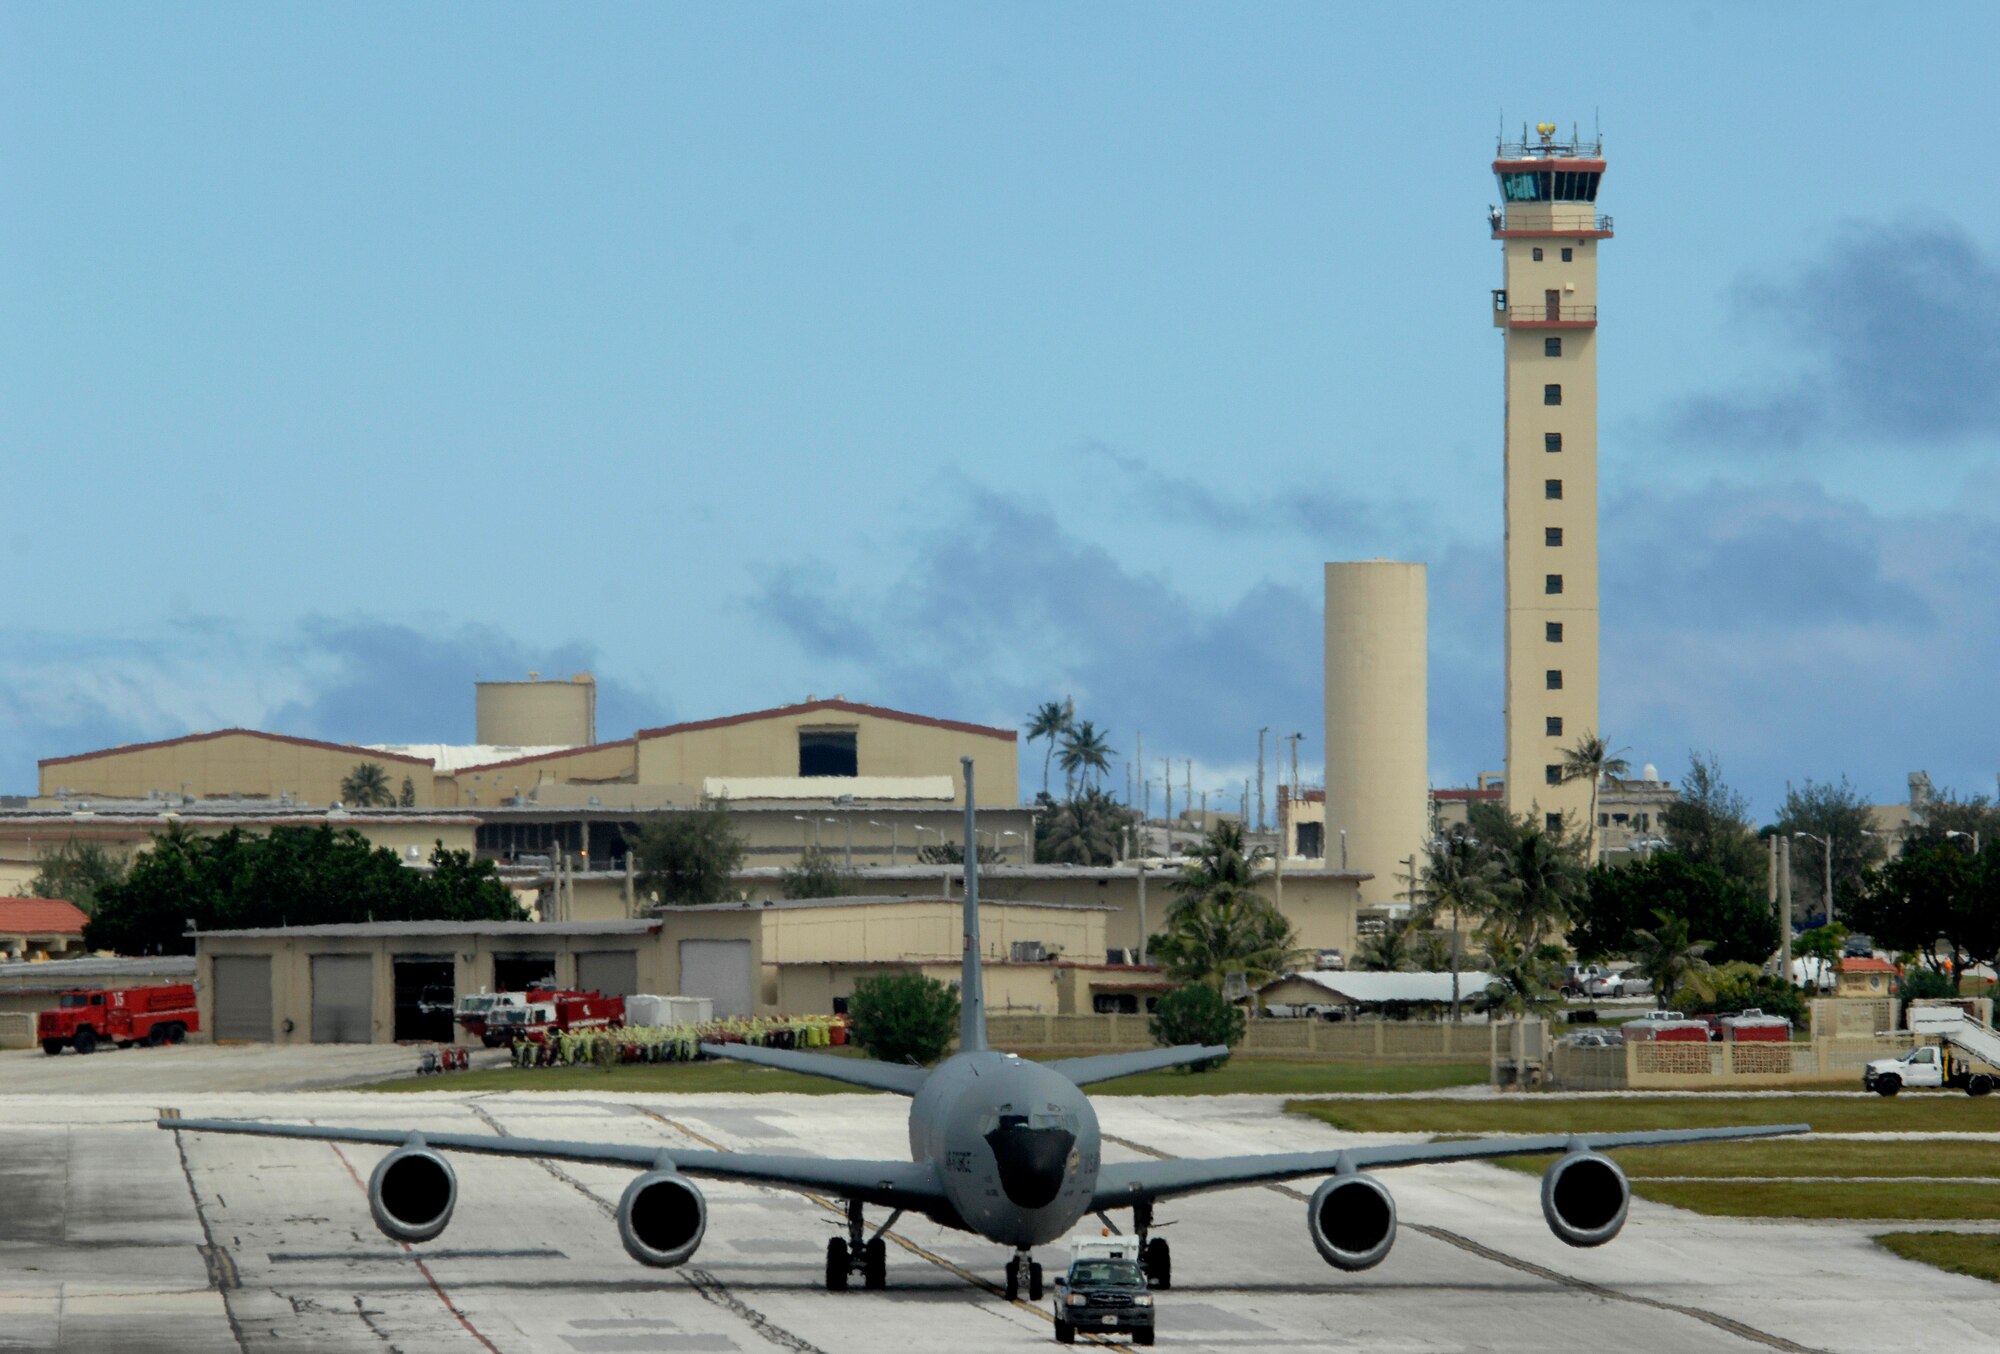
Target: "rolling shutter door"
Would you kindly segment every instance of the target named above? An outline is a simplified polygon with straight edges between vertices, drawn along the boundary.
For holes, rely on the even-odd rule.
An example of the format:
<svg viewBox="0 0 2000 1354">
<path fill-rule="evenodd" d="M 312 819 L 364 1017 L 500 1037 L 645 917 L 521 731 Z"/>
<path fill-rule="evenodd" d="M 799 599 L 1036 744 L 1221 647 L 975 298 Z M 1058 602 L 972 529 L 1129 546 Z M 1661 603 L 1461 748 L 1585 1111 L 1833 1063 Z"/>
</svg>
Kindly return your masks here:
<svg viewBox="0 0 2000 1354">
<path fill-rule="evenodd" d="M 366 1043 L 372 1040 L 372 995 L 373 957 L 366 955 L 317 955 L 311 957 L 312 1015 L 312 1043 Z"/>
<path fill-rule="evenodd" d="M 752 1013 L 751 945 L 748 940 L 690 940 L 679 942 L 681 995 L 712 998 L 715 1017 L 746 1016 Z"/>
<path fill-rule="evenodd" d="M 270 956 L 218 955 L 212 959 L 214 1039 L 269 1042 L 274 1038 Z"/>
<path fill-rule="evenodd" d="M 586 991 L 594 990 L 609 996 L 628 996 L 637 991 L 637 958 L 636 951 L 583 952 L 576 955 L 577 987 Z"/>
</svg>

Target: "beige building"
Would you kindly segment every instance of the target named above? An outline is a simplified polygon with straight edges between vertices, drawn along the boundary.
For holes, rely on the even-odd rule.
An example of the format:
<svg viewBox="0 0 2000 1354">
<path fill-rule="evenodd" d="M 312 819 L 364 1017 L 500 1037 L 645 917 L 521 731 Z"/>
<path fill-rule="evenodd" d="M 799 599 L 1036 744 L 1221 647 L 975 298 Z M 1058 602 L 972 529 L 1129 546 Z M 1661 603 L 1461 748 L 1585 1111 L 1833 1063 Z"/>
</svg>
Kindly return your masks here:
<svg viewBox="0 0 2000 1354">
<path fill-rule="evenodd" d="M 1597 248 L 1613 231 L 1594 206 L 1606 167 L 1600 144 L 1557 140 L 1554 125 L 1545 123 L 1519 143 L 1503 144 L 1493 164 L 1503 205 L 1492 214 L 1492 236 L 1501 242 L 1505 286 L 1493 292 L 1493 323 L 1505 336 L 1505 671 L 1506 802 L 1510 812 L 1583 822 L 1589 810 L 1590 786 L 1560 781 L 1562 749 L 1599 730 L 1599 616 L 1597 496 Z"/>
<path fill-rule="evenodd" d="M 538 673 L 530 673 L 526 682 L 478 682 L 475 689 L 476 741 L 482 745 L 583 746 L 596 743 L 596 686 L 591 673 L 578 673 L 568 680 L 541 681 Z"/>
<path fill-rule="evenodd" d="M 408 780 L 416 807 L 428 807 L 437 802 L 433 763 L 430 759 L 247 729 L 229 729 L 40 760 L 38 797 L 67 805 L 78 800 L 264 800 L 287 804 L 328 806 L 342 799 L 341 782 L 363 762 L 381 765 L 394 792 Z"/>
<path fill-rule="evenodd" d="M 1344 845 L 1351 868 L 1373 877 L 1363 888 L 1364 903 L 1384 903 L 1404 858 L 1423 851 L 1428 832 L 1427 655 L 1427 573 L 1423 565 L 1379 560 L 1325 565 L 1325 709 L 1327 762 L 1323 838 Z"/>
</svg>

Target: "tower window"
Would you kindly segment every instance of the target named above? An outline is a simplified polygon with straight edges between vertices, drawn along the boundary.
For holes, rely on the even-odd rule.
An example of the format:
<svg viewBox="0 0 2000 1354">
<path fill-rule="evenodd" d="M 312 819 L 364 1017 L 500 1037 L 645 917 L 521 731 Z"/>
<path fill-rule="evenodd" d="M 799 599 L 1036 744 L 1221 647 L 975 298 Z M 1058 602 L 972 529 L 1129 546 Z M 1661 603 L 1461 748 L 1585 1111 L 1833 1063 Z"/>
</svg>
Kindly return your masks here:
<svg viewBox="0 0 2000 1354">
<path fill-rule="evenodd" d="M 1563 529 L 1559 527 L 1547 527 L 1545 531 L 1545 546 L 1558 547 L 1563 544 Z"/>
<path fill-rule="evenodd" d="M 1558 716 L 1547 716 L 1545 720 L 1545 735 L 1551 737 L 1561 737 L 1563 732 L 1563 719 Z"/>
<path fill-rule="evenodd" d="M 1551 383 L 1544 386 L 1544 403 L 1548 406 L 1560 406 L 1562 402 L 1562 388 L 1560 384 Z"/>
<path fill-rule="evenodd" d="M 1561 251 L 1561 259 L 1564 263 L 1573 261 L 1573 250 L 1569 247 L 1564 247 Z"/>
<path fill-rule="evenodd" d="M 1563 674 L 1561 670 L 1552 669 L 1546 671 L 1545 676 L 1546 689 L 1551 691 L 1563 689 Z"/>
<path fill-rule="evenodd" d="M 1545 452 L 1552 453 L 1560 453 L 1563 448 L 1563 435 L 1558 432 L 1550 432 L 1544 434 Z"/>
<path fill-rule="evenodd" d="M 1562 339 L 1558 336 L 1545 337 L 1544 346 L 1545 356 L 1552 357 L 1560 357 L 1562 353 Z"/>
<path fill-rule="evenodd" d="M 1545 576 L 1545 595 L 1559 595 L 1563 593 L 1563 575 L 1551 573 Z"/>
<path fill-rule="evenodd" d="M 1545 769 L 1545 780 L 1548 785 L 1561 785 L 1563 768 L 1560 764 L 1546 764 Z"/>
<path fill-rule="evenodd" d="M 1544 250 L 1540 247 L 1534 247 L 1532 250 L 1532 260 L 1539 262 L 1544 260 Z"/>
<path fill-rule="evenodd" d="M 1561 500 L 1563 496 L 1563 480 L 1553 478 L 1545 480 L 1545 499 L 1552 500 Z"/>
<path fill-rule="evenodd" d="M 1545 622 L 1545 641 L 1552 643 L 1559 643 L 1563 641 L 1563 622 Z"/>
</svg>

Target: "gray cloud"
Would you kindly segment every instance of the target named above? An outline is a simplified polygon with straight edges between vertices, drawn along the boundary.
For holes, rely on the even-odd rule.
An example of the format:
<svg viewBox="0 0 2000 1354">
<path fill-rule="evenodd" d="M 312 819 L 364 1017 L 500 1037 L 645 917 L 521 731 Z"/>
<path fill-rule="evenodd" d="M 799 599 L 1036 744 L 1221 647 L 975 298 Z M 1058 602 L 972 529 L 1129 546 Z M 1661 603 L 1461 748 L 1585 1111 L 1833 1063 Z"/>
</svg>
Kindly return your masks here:
<svg viewBox="0 0 2000 1354">
<path fill-rule="evenodd" d="M 1214 480 L 1163 472 L 1144 458 L 1095 440 L 1084 445 L 1083 455 L 1115 468 L 1136 493 L 1141 505 L 1166 520 L 1185 522 L 1221 532 L 1266 532 L 1282 530 L 1323 538 L 1406 530 L 1415 519 L 1404 504 L 1384 505 L 1314 489 L 1295 489 L 1250 496 L 1228 492 L 1224 484 L 1242 484 L 1244 477 L 1233 472 Z"/>
<path fill-rule="evenodd" d="M 540 648 L 489 627 L 421 628 L 358 617 L 311 616 L 278 638 L 255 635 L 229 622 L 208 618 L 175 621 L 141 637 L 106 639 L 23 632 L 0 634 L 0 781 L 10 793 L 34 788 L 36 759 L 221 727 L 246 726 L 344 742 L 472 741 L 474 680 L 523 676 L 529 669 L 564 676 L 596 666 L 590 646 L 570 642 Z M 637 686 L 599 674 L 599 735 L 613 738 L 668 717 L 667 705 Z"/>
<path fill-rule="evenodd" d="M 1791 343 L 1802 362 L 1794 376 L 1757 387 L 1687 399 L 1669 412 L 1669 433 L 1684 440 L 1740 448 L 1791 449 L 1813 439 L 1865 437 L 1912 444 L 1947 444 L 2000 433 L 2000 268 L 1966 234 L 1950 226 L 1853 224 L 1840 232 L 1824 256 L 1777 283 L 1742 285 L 1735 298 L 1739 319 Z"/>
</svg>

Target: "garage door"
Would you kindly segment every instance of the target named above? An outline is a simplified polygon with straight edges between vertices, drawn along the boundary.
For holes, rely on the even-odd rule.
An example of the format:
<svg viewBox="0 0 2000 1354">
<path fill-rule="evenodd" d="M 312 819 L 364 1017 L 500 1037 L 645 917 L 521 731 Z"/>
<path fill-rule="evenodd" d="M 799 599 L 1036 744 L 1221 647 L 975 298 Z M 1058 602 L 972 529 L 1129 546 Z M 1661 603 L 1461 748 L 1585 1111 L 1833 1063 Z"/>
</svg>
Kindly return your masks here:
<svg viewBox="0 0 2000 1354">
<path fill-rule="evenodd" d="M 220 955 L 213 958 L 214 1012 L 213 1038 L 220 1040 L 270 1041 L 274 1038 L 270 956 L 242 956 Z"/>
<path fill-rule="evenodd" d="M 451 954 L 399 954 L 392 957 L 394 1024 L 394 1040 L 451 1043 L 454 1035 L 455 967 Z"/>
<path fill-rule="evenodd" d="M 555 957 L 553 953 L 496 953 L 495 958 L 495 988 L 502 991 L 524 991 L 532 987 L 553 987 L 555 983 Z"/>
<path fill-rule="evenodd" d="M 681 995 L 712 998 L 715 1017 L 748 1016 L 752 1009 L 751 945 L 748 940 L 691 940 L 679 942 Z"/>
<path fill-rule="evenodd" d="M 312 1043 L 366 1043 L 372 1040 L 372 999 L 373 957 L 365 955 L 320 955 L 311 957 L 312 1017 Z"/>
<path fill-rule="evenodd" d="M 628 951 L 582 952 L 576 955 L 577 985 L 580 990 L 601 992 L 609 996 L 629 996 L 637 991 L 637 952 Z"/>
</svg>

